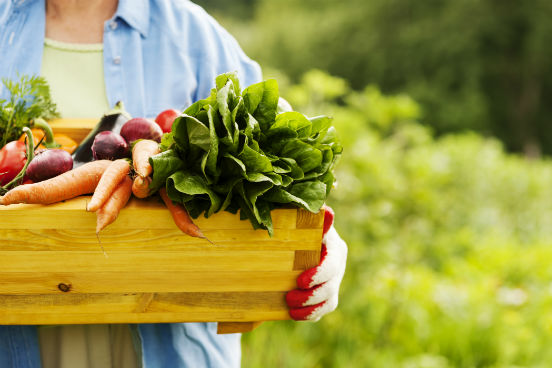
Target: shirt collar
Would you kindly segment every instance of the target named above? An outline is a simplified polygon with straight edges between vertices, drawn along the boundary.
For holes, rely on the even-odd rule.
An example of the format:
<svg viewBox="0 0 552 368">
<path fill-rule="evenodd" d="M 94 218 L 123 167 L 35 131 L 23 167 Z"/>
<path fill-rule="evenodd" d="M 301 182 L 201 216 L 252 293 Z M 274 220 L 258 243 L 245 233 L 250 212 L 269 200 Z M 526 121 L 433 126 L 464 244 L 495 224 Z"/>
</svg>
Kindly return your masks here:
<svg viewBox="0 0 552 368">
<path fill-rule="evenodd" d="M 118 8 L 113 19 L 119 18 L 123 19 L 128 25 L 140 32 L 143 37 L 147 37 L 149 26 L 149 19 L 150 15 L 149 0 L 119 0 Z"/>
<path fill-rule="evenodd" d="M 118 7 L 113 19 L 120 18 L 124 20 L 129 26 L 138 30 L 143 37 L 147 37 L 149 26 L 150 9 L 149 0 L 119 0 Z M 35 0 L 12 0 L 12 2 L 16 8 L 21 8 L 37 1 Z"/>
</svg>

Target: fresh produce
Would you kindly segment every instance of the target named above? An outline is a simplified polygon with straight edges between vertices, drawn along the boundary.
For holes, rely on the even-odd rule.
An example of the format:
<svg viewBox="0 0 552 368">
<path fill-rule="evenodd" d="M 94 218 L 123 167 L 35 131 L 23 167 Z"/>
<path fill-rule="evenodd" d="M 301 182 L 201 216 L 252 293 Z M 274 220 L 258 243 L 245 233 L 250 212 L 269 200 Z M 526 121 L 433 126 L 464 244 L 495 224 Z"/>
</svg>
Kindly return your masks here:
<svg viewBox="0 0 552 368">
<path fill-rule="evenodd" d="M 165 188 L 162 188 L 158 191 L 161 197 L 166 206 L 169 210 L 177 227 L 185 233 L 189 235 L 194 237 L 205 238 L 200 229 L 193 222 L 185 208 L 185 207 L 177 203 L 173 203 L 173 202 L 168 196 Z"/>
<path fill-rule="evenodd" d="M 155 122 L 160 126 L 163 132 L 163 133 L 167 133 L 171 131 L 171 128 L 174 121 L 180 114 L 181 113 L 177 110 L 173 109 L 167 109 L 169 110 L 165 110 L 158 114 L 156 118 L 155 117 Z"/>
<path fill-rule="evenodd" d="M 96 126 L 86 137 L 77 148 L 73 154 L 74 166 L 77 167 L 85 163 L 93 160 L 92 146 L 96 135 L 103 131 L 112 131 L 116 133 L 119 133 L 124 123 L 131 119 L 130 115 L 124 110 L 123 102 L 119 102 L 115 105 L 114 109 L 105 114 L 101 119 Z"/>
<path fill-rule="evenodd" d="M 120 134 L 110 131 L 103 131 L 96 135 L 91 148 L 94 160 L 103 159 L 113 160 L 128 157 L 130 152 L 128 143 L 126 141 Z"/>
<path fill-rule="evenodd" d="M 14 186 L 18 185 L 22 182 L 26 182 L 25 173 L 28 166 L 34 157 L 34 140 L 31 129 L 24 127 L 22 129 L 27 138 L 26 143 L 22 142 L 11 142 L 5 146 L 0 151 L 0 195 L 3 195 Z M 23 151 L 24 161 L 21 165 L 20 161 L 21 151 Z M 11 180 L 5 180 L 9 178 Z"/>
<path fill-rule="evenodd" d="M 105 171 L 99 181 L 92 197 L 87 206 L 87 211 L 95 212 L 105 203 L 113 191 L 116 187 L 130 171 L 130 165 L 127 159 L 119 159 L 114 161 L 108 161 L 110 164 Z"/>
<path fill-rule="evenodd" d="M 21 136 L 23 127 L 29 127 L 32 121 L 39 118 L 49 120 L 59 116 L 55 105 L 51 99 L 49 86 L 44 78 L 36 76 L 30 77 L 26 75 L 21 75 L 18 82 L 7 79 L 2 79 L 8 98 L 0 101 L 0 148 L 4 147 L 8 142 L 15 141 Z"/>
<path fill-rule="evenodd" d="M 138 175 L 134 178 L 132 186 L 132 193 L 138 198 L 144 198 L 148 197 L 151 193 L 149 187 L 149 186 L 151 182 L 151 177 L 142 177 Z"/>
<path fill-rule="evenodd" d="M 156 141 L 150 140 L 145 139 L 137 141 L 132 150 L 132 156 L 134 169 L 136 174 L 144 178 L 149 176 L 152 172 L 152 168 L 150 163 L 149 158 L 159 153 L 160 151 L 159 145 Z"/>
<path fill-rule="evenodd" d="M 0 151 L 0 185 L 4 185 L 12 181 L 23 168 L 27 160 L 26 153 L 26 144 L 21 141 L 12 141 L 5 145 Z"/>
<path fill-rule="evenodd" d="M 26 172 L 26 176 L 35 183 L 43 181 L 52 178 L 72 169 L 73 165 L 73 161 L 71 155 L 67 152 L 61 149 L 40 149 L 35 155 L 35 156 L 28 166 Z"/>
<path fill-rule="evenodd" d="M 38 118 L 32 121 L 31 124 L 35 147 L 42 148 L 59 148 L 64 150 L 71 154 L 77 148 L 77 143 L 67 135 L 61 134 L 54 134 L 49 124 L 42 119 Z M 19 140 L 23 142 L 26 138 L 26 135 L 22 134 Z M 36 146 L 41 142 L 40 146 Z"/>
<path fill-rule="evenodd" d="M 115 221 L 121 209 L 126 205 L 130 198 L 131 194 L 132 180 L 129 176 L 125 176 L 117 185 L 105 203 L 96 211 L 97 220 L 96 235 L 107 226 Z"/>
<path fill-rule="evenodd" d="M 155 141 L 160 143 L 163 132 L 160 127 L 152 120 L 144 118 L 138 117 L 139 118 L 134 118 L 126 122 L 121 129 L 120 133 L 126 141 L 130 144 L 139 139 L 147 139 Z"/>
<path fill-rule="evenodd" d="M 165 135 L 161 144 L 163 152 L 151 158 L 153 172 L 152 191 L 165 186 L 170 200 L 184 205 L 193 219 L 203 213 L 207 217 L 218 211 L 225 210 L 235 213 L 238 209 L 242 219 L 248 218 L 255 228 L 265 228 L 272 234 L 271 209 L 291 203 L 317 213 L 325 201 L 334 182 L 333 168 L 342 151 L 330 118 L 325 116 L 309 118 L 297 112 L 291 111 L 277 114 L 279 98 L 278 87 L 276 80 L 269 80 L 249 86 L 242 93 L 237 77 L 233 72 L 216 77 L 216 87 L 209 98 L 196 102 L 184 111 L 173 123 L 172 132 Z"/>
<path fill-rule="evenodd" d="M 47 180 L 37 183 L 22 185 L 8 191 L 5 195 L 0 197 L 0 204 L 5 205 L 20 203 L 49 204 L 72 198 L 93 192 L 104 172 L 112 162 L 107 160 L 99 160 L 84 164 L 79 167 Z"/>
</svg>

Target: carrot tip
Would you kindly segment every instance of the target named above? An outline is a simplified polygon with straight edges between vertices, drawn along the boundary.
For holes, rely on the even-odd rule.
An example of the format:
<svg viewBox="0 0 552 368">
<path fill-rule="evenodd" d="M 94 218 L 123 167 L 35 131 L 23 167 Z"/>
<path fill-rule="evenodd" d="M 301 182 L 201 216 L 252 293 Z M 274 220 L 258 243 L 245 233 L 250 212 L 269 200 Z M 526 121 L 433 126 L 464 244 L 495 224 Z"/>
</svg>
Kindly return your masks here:
<svg viewBox="0 0 552 368">
<path fill-rule="evenodd" d="M 97 231 L 96 234 L 98 242 L 105 258 L 108 258 L 108 256 L 100 240 L 99 233 L 99 231 Z"/>
<path fill-rule="evenodd" d="M 211 245 L 216 246 L 216 244 L 208 238 L 202 234 L 201 233 L 201 237 L 200 235 L 199 237 L 208 241 Z"/>
</svg>

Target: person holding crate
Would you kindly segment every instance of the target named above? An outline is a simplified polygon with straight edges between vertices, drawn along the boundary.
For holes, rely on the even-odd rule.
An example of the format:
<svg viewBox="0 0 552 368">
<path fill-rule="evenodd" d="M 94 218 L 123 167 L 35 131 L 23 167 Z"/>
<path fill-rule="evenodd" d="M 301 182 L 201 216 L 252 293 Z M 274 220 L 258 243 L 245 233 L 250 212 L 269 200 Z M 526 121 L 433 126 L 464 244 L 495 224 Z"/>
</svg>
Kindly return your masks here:
<svg viewBox="0 0 552 368">
<path fill-rule="evenodd" d="M 0 0 L 0 77 L 15 79 L 18 74 L 43 75 L 50 84 L 53 98 L 64 118 L 85 118 L 100 116 L 118 101 L 123 101 L 132 116 L 153 116 L 168 107 L 186 106 L 209 95 L 215 77 L 223 72 L 236 71 L 244 86 L 261 81 L 261 69 L 245 55 L 234 38 L 200 7 L 188 1 L 160 0 Z M 215 323 L 161 324 L 66 326 L 0 326 L 0 367 L 145 367 L 239 367 L 241 358 L 240 334 L 217 335 Z M 286 299 L 293 319 L 314 321 L 336 308 L 339 288 L 345 267 L 347 247 L 333 227 L 333 214 L 329 208 L 325 216 L 322 260 L 319 266 L 304 272 L 298 279 L 299 289 L 289 292 Z"/>
</svg>

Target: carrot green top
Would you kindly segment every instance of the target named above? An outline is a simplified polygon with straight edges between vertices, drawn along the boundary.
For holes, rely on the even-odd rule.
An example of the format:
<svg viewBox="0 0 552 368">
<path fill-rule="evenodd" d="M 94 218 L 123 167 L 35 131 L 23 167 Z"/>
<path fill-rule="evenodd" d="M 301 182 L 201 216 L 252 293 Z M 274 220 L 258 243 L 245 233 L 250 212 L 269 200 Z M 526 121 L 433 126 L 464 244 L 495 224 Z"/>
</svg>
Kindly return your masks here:
<svg viewBox="0 0 552 368">
<path fill-rule="evenodd" d="M 61 42 L 46 38 L 45 40 L 41 70 L 41 75 L 47 79 L 51 89 L 52 100 L 57 104 L 58 110 L 63 118 L 99 118 L 109 109 L 104 79 L 103 66 L 103 44 L 76 44 Z"/>
</svg>

